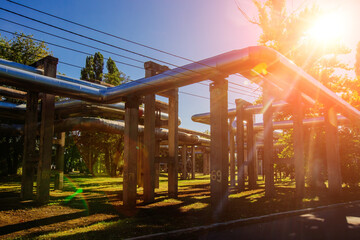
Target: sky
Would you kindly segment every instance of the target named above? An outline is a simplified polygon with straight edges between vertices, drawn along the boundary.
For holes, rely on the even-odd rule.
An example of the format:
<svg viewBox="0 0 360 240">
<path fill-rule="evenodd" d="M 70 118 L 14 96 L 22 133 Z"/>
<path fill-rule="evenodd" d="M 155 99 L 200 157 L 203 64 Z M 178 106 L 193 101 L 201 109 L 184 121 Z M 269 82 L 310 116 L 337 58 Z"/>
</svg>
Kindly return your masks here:
<svg viewBox="0 0 360 240">
<path fill-rule="evenodd" d="M 256 45 L 261 32 L 260 28 L 248 22 L 238 10 L 234 0 L 106 0 L 102 1 L 94 0 L 35 0 L 29 1 L 13 0 L 28 6 L 93 28 L 196 61 L 200 60 L 233 50 Z M 104 42 L 167 62 L 159 64 L 167 65 L 171 68 L 188 64 L 187 61 L 132 44 L 41 14 L 6 1 L 0 0 L 0 7 L 43 21 Z M 179 89 L 179 115 L 182 120 L 181 127 L 202 131 L 210 128 L 206 125 L 192 122 L 191 116 L 198 113 L 209 112 L 209 87 L 199 84 L 193 84 Z M 112 53 L 124 55 L 139 60 L 134 61 L 101 51 L 105 58 L 110 57 L 115 60 L 143 67 L 143 63 L 151 59 L 126 52 L 61 31 L 0 10 L 0 17 L 57 35 L 104 49 Z M 353 28 L 348 29 L 346 44 L 353 48 L 360 39 L 360 35 L 356 31 L 359 27 L 360 20 L 355 18 L 360 7 L 358 0 L 327 1 L 316 1 L 319 5 L 327 9 L 340 9 L 354 23 Z M 80 68 L 69 66 L 63 63 L 70 63 L 77 66 L 84 66 L 86 55 L 48 45 L 54 56 L 59 59 L 58 71 L 71 77 L 80 78 Z M 257 86 L 238 76 L 233 76 L 228 80 L 245 86 L 245 88 L 229 83 L 229 108 L 235 107 L 234 103 L 236 98 L 241 98 L 251 102 L 257 98 L 259 91 Z M 98 50 L 82 46 L 0 20 L 0 28 L 12 32 L 21 32 L 34 35 L 35 38 L 93 54 Z M 144 77 L 144 70 L 117 63 L 118 68 L 133 80 Z M 288 10 L 292 12 L 315 2 L 314 0 L 288 0 Z M 256 17 L 256 10 L 251 0 L 237 0 L 242 9 L 246 11 L 250 17 Z M 0 31 L 1 36 L 11 37 L 10 35 Z M 187 94 L 195 94 L 203 97 L 195 97 Z"/>
</svg>

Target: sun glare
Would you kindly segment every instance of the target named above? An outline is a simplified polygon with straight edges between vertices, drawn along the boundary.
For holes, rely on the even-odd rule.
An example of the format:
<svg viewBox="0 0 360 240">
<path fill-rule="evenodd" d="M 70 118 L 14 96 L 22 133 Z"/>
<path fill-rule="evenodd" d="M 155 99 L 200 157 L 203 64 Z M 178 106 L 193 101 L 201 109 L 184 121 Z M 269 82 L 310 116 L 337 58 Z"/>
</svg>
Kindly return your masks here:
<svg viewBox="0 0 360 240">
<path fill-rule="evenodd" d="M 313 25 L 308 32 L 308 35 L 316 40 L 324 42 L 332 42 L 337 40 L 341 40 L 346 33 L 347 27 L 348 29 L 348 24 L 347 19 L 345 15 L 338 12 L 334 12 L 332 13 L 328 13 L 323 15 L 315 21 Z"/>
</svg>

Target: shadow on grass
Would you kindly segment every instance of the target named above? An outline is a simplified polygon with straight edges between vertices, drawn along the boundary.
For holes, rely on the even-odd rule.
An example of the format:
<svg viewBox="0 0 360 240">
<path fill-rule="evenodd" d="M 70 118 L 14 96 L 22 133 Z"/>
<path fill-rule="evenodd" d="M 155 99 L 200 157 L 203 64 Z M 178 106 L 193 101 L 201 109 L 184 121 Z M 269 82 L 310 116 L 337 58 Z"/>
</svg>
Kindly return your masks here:
<svg viewBox="0 0 360 240">
<path fill-rule="evenodd" d="M 67 201 L 63 200 L 68 196 L 51 196 L 51 202 L 57 204 L 82 210 L 81 213 L 62 215 L 42 220 L 37 224 L 37 220 L 19 224 L 9 225 L 3 228 L 9 232 L 24 230 L 28 227 L 43 226 L 49 224 L 62 222 L 88 214 L 88 216 L 99 214 L 112 214 L 117 216 L 107 223 L 100 222 L 87 226 L 80 227 L 79 232 L 70 230 L 63 236 L 53 236 L 68 239 L 85 238 L 96 239 L 120 238 L 131 237 L 158 232 L 166 231 L 218 222 L 250 217 L 321 205 L 359 198 L 359 191 L 344 190 L 345 197 L 337 199 L 328 197 L 327 191 L 311 191 L 307 188 L 303 199 L 296 199 L 292 182 L 276 187 L 274 197 L 265 197 L 264 187 L 260 184 L 258 188 L 253 190 L 247 190 L 238 194 L 233 188 L 228 201 L 228 205 L 224 206 L 222 214 L 214 216 L 210 205 L 210 198 L 209 183 L 194 181 L 185 181 L 179 184 L 179 196 L 175 199 L 167 199 L 167 192 L 163 190 L 156 193 L 155 201 L 150 204 L 141 203 L 142 195 L 138 194 L 138 209 L 129 211 L 123 207 L 122 198 L 122 191 L 118 189 L 118 184 L 111 179 L 107 182 L 103 177 L 98 180 L 94 177 L 78 178 L 71 178 L 76 182 L 73 187 L 68 181 L 64 190 L 73 193 L 77 189 L 85 186 L 89 187 L 80 194 Z M 39 232 L 32 232 L 22 237 L 29 238 L 43 234 L 48 234 L 49 238 L 56 233 L 43 231 Z M 14 197 L 14 192 L 6 194 L 10 197 Z"/>
<path fill-rule="evenodd" d="M 81 212 L 73 213 L 61 215 L 49 217 L 48 218 L 38 219 L 31 221 L 9 225 L 4 226 L 0 228 L 0 233 L 5 235 L 11 233 L 23 230 L 47 225 L 60 222 L 66 221 L 72 219 L 79 218 L 87 215 L 86 211 Z"/>
</svg>

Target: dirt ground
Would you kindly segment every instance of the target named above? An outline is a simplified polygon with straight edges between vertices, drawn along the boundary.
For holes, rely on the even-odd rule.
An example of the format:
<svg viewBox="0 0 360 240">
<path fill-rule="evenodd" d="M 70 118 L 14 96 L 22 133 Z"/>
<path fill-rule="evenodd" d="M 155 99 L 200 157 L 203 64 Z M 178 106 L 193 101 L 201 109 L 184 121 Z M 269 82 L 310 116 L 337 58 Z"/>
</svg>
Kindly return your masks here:
<svg viewBox="0 0 360 240">
<path fill-rule="evenodd" d="M 228 203 L 223 210 L 224 214 L 215 216 L 211 210 L 210 205 L 209 176 L 197 175 L 196 180 L 179 180 L 179 195 L 177 199 L 168 199 L 166 176 L 161 177 L 160 188 L 156 190 L 156 199 L 154 203 L 146 205 L 142 204 L 142 188 L 138 192 L 138 206 L 136 210 L 130 211 L 125 210 L 122 205 L 122 178 L 97 177 L 68 175 L 65 179 L 65 186 L 63 191 L 51 191 L 51 198 L 49 203 L 45 205 L 39 205 L 32 201 L 23 201 L 19 198 L 20 186 L 20 178 L 9 179 L 2 181 L 0 189 L 0 239 L 51 239 L 55 238 L 64 239 L 118 239 L 206 224 L 216 222 L 262 215 L 270 213 L 329 204 L 330 203 L 341 202 L 360 199 L 360 190 L 354 190 L 344 189 L 344 195 L 338 198 L 329 198 L 326 191 L 307 191 L 305 198 L 299 200 L 294 198 L 294 183 L 289 181 L 277 183 L 277 195 L 273 198 L 265 198 L 263 185 L 259 181 L 259 188 L 238 193 L 234 189 L 230 195 Z"/>
</svg>

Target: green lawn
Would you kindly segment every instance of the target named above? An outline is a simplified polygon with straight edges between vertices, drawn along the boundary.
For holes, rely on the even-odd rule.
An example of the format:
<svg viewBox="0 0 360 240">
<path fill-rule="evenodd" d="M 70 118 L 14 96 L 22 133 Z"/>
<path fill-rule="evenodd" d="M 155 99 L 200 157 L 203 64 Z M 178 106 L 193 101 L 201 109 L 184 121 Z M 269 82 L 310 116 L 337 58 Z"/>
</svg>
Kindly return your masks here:
<svg viewBox="0 0 360 240">
<path fill-rule="evenodd" d="M 122 205 L 122 179 L 102 176 L 94 177 L 73 174 L 65 176 L 65 187 L 63 191 L 51 191 L 51 199 L 48 205 L 38 205 L 30 201 L 20 201 L 19 197 L 20 185 L 19 178 L 9 179 L 0 184 L 0 230 L 5 233 L 5 238 L 38 239 L 62 238 L 67 239 L 95 239 L 124 238 L 200 225 L 273 213 L 334 203 L 360 199 L 360 190 L 344 189 L 343 197 L 329 198 L 326 191 L 311 191 L 307 189 L 304 199 L 294 199 L 294 183 L 289 180 L 278 182 L 276 186 L 276 196 L 266 199 L 263 182 L 258 182 L 259 188 L 238 193 L 233 189 L 230 194 L 228 204 L 223 209 L 224 215 L 214 215 L 210 207 L 210 197 L 209 176 L 198 174 L 195 180 L 179 180 L 179 195 L 177 199 L 167 199 L 167 177 L 163 173 L 160 180 L 160 188 L 156 190 L 156 199 L 154 203 L 146 205 L 142 203 L 142 187 L 138 191 L 138 208 L 133 211 L 125 210 Z"/>
</svg>

